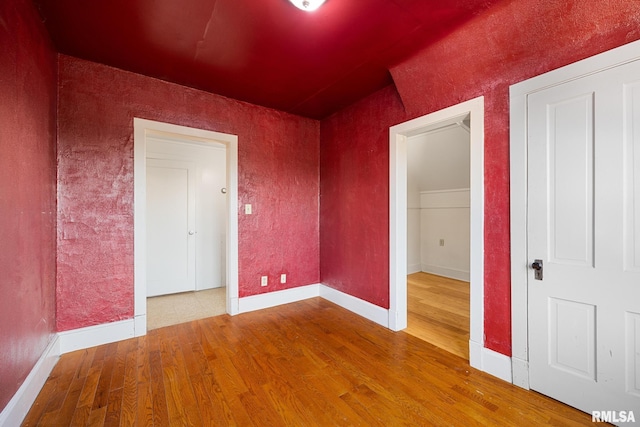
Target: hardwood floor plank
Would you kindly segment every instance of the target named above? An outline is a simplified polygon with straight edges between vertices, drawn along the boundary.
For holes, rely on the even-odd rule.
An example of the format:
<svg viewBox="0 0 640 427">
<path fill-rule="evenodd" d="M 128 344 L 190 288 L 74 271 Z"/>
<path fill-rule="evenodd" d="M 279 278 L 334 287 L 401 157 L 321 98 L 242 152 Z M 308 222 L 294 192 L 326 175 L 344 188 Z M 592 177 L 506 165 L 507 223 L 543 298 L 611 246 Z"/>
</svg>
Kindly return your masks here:
<svg viewBox="0 0 640 427">
<path fill-rule="evenodd" d="M 149 358 L 151 387 L 153 422 L 153 426 L 169 426 L 169 420 L 168 409 L 166 400 L 164 380 L 161 357 L 159 350 L 149 352 Z M 152 338 L 152 340 L 157 339 L 157 335 Z M 150 349 L 155 347 L 157 346 L 150 346 Z"/>
<path fill-rule="evenodd" d="M 196 396 L 200 396 L 199 400 L 206 404 L 205 400 L 208 396 L 208 404 L 206 408 L 201 410 L 203 421 L 208 421 L 213 425 L 234 425 L 234 417 L 229 405 L 222 394 L 220 385 L 215 380 L 214 375 L 209 365 L 210 360 L 202 347 L 202 341 L 191 343 L 192 353 L 196 364 L 199 370 L 199 378 L 193 383 Z M 194 331 L 198 337 L 205 337 L 197 332 L 202 330 L 199 324 L 194 322 L 193 325 Z"/>
<path fill-rule="evenodd" d="M 354 425 L 358 425 L 363 418 L 361 414 L 353 408 L 342 398 L 346 393 L 342 389 L 341 385 L 337 383 L 332 379 L 326 376 L 326 370 L 321 370 L 313 374 L 309 373 L 305 374 L 299 381 L 300 389 L 302 390 L 299 394 L 301 401 L 307 406 L 309 412 L 313 415 L 315 422 L 310 424 L 323 425 L 342 425 L 347 426 Z"/>
<path fill-rule="evenodd" d="M 374 366 L 374 375 L 365 376 L 358 374 L 361 372 L 371 370 L 371 364 L 376 364 L 377 354 L 378 348 L 384 348 L 388 343 L 386 337 L 379 341 L 375 334 L 366 334 L 360 335 L 352 334 L 350 328 L 345 328 L 343 337 L 342 333 L 338 336 L 344 338 L 340 345 L 335 345 L 342 351 L 332 356 L 332 360 L 348 360 L 349 366 L 345 365 L 333 367 L 335 370 L 343 372 L 348 371 L 355 373 L 350 383 L 354 384 L 351 388 L 350 392 L 367 387 L 366 384 L 372 385 L 381 395 L 380 401 L 382 406 L 384 406 L 384 400 L 389 392 L 393 393 L 395 400 L 406 401 L 405 396 L 406 391 L 401 388 L 395 387 L 395 381 L 398 380 L 398 370 L 391 372 L 387 371 L 385 363 L 389 362 L 393 358 L 393 354 L 379 366 Z M 351 357 L 346 359 L 344 351 L 348 351 L 347 347 L 351 348 Z M 440 408 L 435 408 L 432 412 L 441 412 L 442 416 L 446 417 L 446 413 L 441 411 Z M 336 324 L 334 327 L 339 328 L 344 326 Z M 353 357 L 357 355 L 363 360 Z M 386 384 L 381 388 L 380 383 Z M 410 393 L 414 392 L 409 387 Z M 394 335 L 389 331 L 390 336 Z M 413 408 L 403 408 L 410 410 Z"/>
<path fill-rule="evenodd" d="M 137 393 L 138 389 L 137 384 L 137 353 L 134 347 L 129 343 L 133 343 L 133 340 L 128 340 L 127 350 L 125 354 L 122 389 L 122 398 L 121 415 L 117 425 L 124 426 L 134 425 L 135 423 L 137 413 L 136 409 L 137 399 Z"/>
<path fill-rule="evenodd" d="M 207 386 L 210 394 L 212 403 L 222 410 L 225 419 L 230 421 L 228 425 L 252 425 L 251 418 L 238 398 L 237 394 L 223 392 L 223 385 L 218 378 L 220 374 L 216 372 L 213 368 L 217 363 L 218 358 L 216 351 L 211 344 L 210 339 L 215 339 L 209 331 L 211 323 L 206 321 L 197 321 L 195 327 L 196 333 L 199 338 L 200 350 L 202 350 L 202 356 L 198 359 L 201 364 L 201 369 L 203 373 L 203 380 Z M 204 356 L 204 361 L 201 357 Z"/>
<path fill-rule="evenodd" d="M 81 362 L 79 366 L 77 365 L 75 366 L 76 370 L 76 374 L 75 374 L 77 378 L 86 378 L 88 374 L 90 369 L 94 362 L 99 347 L 93 347 L 83 350 L 78 350 L 75 352 L 69 354 L 75 353 L 81 356 Z"/>
<path fill-rule="evenodd" d="M 153 403 L 151 387 L 151 374 L 150 370 L 148 336 L 144 336 L 133 340 L 136 356 L 136 367 L 135 371 L 136 389 L 135 421 L 132 425 L 147 427 L 153 427 Z M 123 427 L 128 426 L 122 420 L 120 424 Z"/>
<path fill-rule="evenodd" d="M 30 411 L 23 421 L 22 426 L 29 426 L 36 425 L 42 420 L 40 419 L 46 416 L 45 421 L 55 419 L 61 407 L 64 403 L 68 396 L 70 387 L 78 370 L 78 364 L 82 363 L 82 360 L 88 352 L 74 352 L 67 355 L 64 359 L 60 359 L 53 369 L 39 394 Z"/>
<path fill-rule="evenodd" d="M 59 425 L 181 426 L 186 425 L 295 426 L 375 426 L 404 425 L 411 426 L 446 425 L 484 426 L 591 425 L 590 416 L 539 394 L 521 389 L 471 368 L 466 360 L 407 333 L 390 331 L 320 298 L 312 299 L 232 317 L 226 315 L 155 330 L 145 336 L 117 343 L 117 347 L 101 346 L 82 353 L 63 355 L 22 425 Z M 112 385 L 106 394 L 106 405 L 103 385 L 110 376 Z"/>
<path fill-rule="evenodd" d="M 75 423 L 84 424 L 89 417 L 94 400 L 96 391 L 99 383 L 103 365 L 101 361 L 96 364 L 95 360 L 93 365 L 88 372 L 87 376 L 82 388 L 74 414 L 73 419 L 76 420 Z"/>
<path fill-rule="evenodd" d="M 114 390 L 111 390 L 109 394 L 107 403 L 106 412 L 104 416 L 104 427 L 118 427 L 120 423 L 121 414 L 122 410 L 123 390 L 122 388 L 118 388 Z"/>
<path fill-rule="evenodd" d="M 100 408 L 107 406 L 109 397 L 109 392 L 111 388 L 111 383 L 114 367 L 117 361 L 116 355 L 119 343 L 115 343 L 107 344 L 107 351 L 105 351 L 100 377 L 96 388 L 92 408 L 92 412 Z"/>
<path fill-rule="evenodd" d="M 106 414 L 108 409 L 106 405 L 98 409 L 91 412 L 87 421 L 87 426 L 95 427 L 104 426 L 105 424 L 105 420 Z"/>
<path fill-rule="evenodd" d="M 468 360 L 469 356 L 470 296 L 469 283 L 422 272 L 407 275 L 408 309 L 408 326 L 404 331 Z"/>
<path fill-rule="evenodd" d="M 167 335 L 161 342 L 161 352 L 165 389 L 165 393 L 170 420 L 172 425 L 183 425 L 192 426 L 202 425 L 202 421 L 199 413 L 184 358 L 177 335 L 181 326 L 177 326 L 170 335 Z"/>
<path fill-rule="evenodd" d="M 83 406 L 81 407 L 77 407 L 68 425 L 73 427 L 78 426 L 86 426 L 90 420 L 91 410 L 90 406 Z M 106 411 L 106 407 L 103 407 L 102 410 Z M 96 410 L 96 414 L 98 413 Z"/>
<path fill-rule="evenodd" d="M 129 354 L 133 349 L 132 345 L 135 345 L 134 340 L 128 339 L 129 340 L 120 341 L 117 348 L 110 386 L 110 390 L 120 389 L 124 386 L 125 377 L 126 361 Z"/>
<path fill-rule="evenodd" d="M 136 414 L 135 422 L 131 424 L 127 424 L 128 420 L 121 419 L 120 427 L 127 427 L 133 425 L 141 427 L 154 427 L 153 402 L 151 383 L 147 382 L 137 382 L 137 399 L 135 408 Z"/>
<path fill-rule="evenodd" d="M 74 378 L 70 386 L 64 402 L 60 410 L 50 414 L 51 423 L 56 423 L 59 419 L 62 425 L 63 421 L 71 418 L 75 409 L 78 405 L 78 401 L 85 382 L 86 378 Z"/>
</svg>

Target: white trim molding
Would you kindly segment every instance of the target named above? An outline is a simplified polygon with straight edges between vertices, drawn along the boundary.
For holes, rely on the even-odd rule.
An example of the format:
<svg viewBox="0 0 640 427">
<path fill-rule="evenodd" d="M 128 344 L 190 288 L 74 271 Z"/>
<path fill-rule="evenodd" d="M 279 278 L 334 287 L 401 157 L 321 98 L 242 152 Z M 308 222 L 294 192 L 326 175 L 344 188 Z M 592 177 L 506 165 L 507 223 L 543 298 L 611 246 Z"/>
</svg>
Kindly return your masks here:
<svg viewBox="0 0 640 427">
<path fill-rule="evenodd" d="M 530 94 L 586 76 L 631 62 L 640 60 L 640 41 L 636 41 L 614 49 L 549 72 L 516 84 L 510 87 L 510 201 L 511 251 L 512 351 L 512 368 L 514 384 L 529 389 L 528 346 L 528 290 L 529 260 L 527 246 L 527 182 L 528 170 L 527 147 L 527 99 Z"/>
<path fill-rule="evenodd" d="M 324 285 L 320 285 L 320 296 L 325 299 L 334 303 L 346 309 L 378 324 L 387 328 L 389 327 L 389 310 L 380 307 L 369 302 L 355 297 Z"/>
<path fill-rule="evenodd" d="M 477 342 L 469 341 L 469 347 L 470 365 L 475 368 L 501 379 L 508 382 L 512 382 L 512 362 L 510 357 L 481 346 Z"/>
<path fill-rule="evenodd" d="M 19 388 L 0 414 L 0 427 L 7 427 L 20 426 L 57 362 L 60 356 L 60 342 L 57 335 L 54 335 L 45 350 Z"/>
<path fill-rule="evenodd" d="M 458 123 L 468 116 L 470 117 L 470 220 L 470 346 L 484 348 L 484 97 L 479 97 L 415 119 L 390 127 L 390 174 L 389 178 L 390 202 L 390 233 L 389 237 L 390 259 L 389 296 L 389 328 L 396 331 L 407 328 L 407 293 L 406 286 L 407 264 L 407 139 L 413 136 Z M 469 358 L 471 366 L 482 369 L 479 360 Z"/>
<path fill-rule="evenodd" d="M 430 264 L 421 264 L 420 271 L 437 275 L 461 281 L 470 282 L 470 273 L 471 272 L 457 269 L 453 269 L 449 267 Z"/>
<path fill-rule="evenodd" d="M 385 309 L 322 284 L 311 284 L 303 286 L 245 297 L 238 298 L 238 314 L 264 309 L 295 302 L 315 297 L 321 297 L 367 319 L 372 321 L 384 327 L 388 327 L 389 311 Z M 137 317 L 121 321 L 96 325 L 58 333 L 59 340 L 58 349 L 58 354 L 64 354 L 69 352 L 123 340 L 137 336 L 144 335 L 136 333 Z M 144 326 L 146 331 L 146 322 Z"/>
<path fill-rule="evenodd" d="M 245 297 L 239 299 L 239 312 L 244 313 L 290 303 L 316 297 L 321 297 L 354 313 L 385 327 L 388 327 L 389 311 L 364 300 L 352 296 L 345 293 L 322 284 L 313 284 L 304 286 L 277 291 Z"/>
<path fill-rule="evenodd" d="M 313 284 L 282 290 L 276 291 L 239 298 L 238 303 L 239 313 L 244 313 L 273 307 L 319 296 L 319 284 Z"/>
<path fill-rule="evenodd" d="M 227 288 L 226 303 L 227 313 L 234 315 L 239 313 L 238 300 L 238 180 L 238 136 L 138 118 L 133 119 L 134 134 L 134 290 L 134 316 L 136 320 L 134 331 L 136 337 L 146 334 L 146 299 L 147 295 L 146 282 L 146 162 L 147 136 L 160 136 L 166 138 L 176 138 L 182 141 L 188 141 L 199 144 L 224 144 L 226 151 L 227 173 L 227 226 L 226 233 L 227 237 L 226 248 L 227 252 L 226 279 Z"/>
<path fill-rule="evenodd" d="M 60 344 L 60 350 L 61 354 L 65 354 L 74 351 L 128 339 L 145 334 L 141 334 L 136 335 L 135 326 L 135 321 L 133 318 L 124 320 L 85 327 L 61 332 L 58 333 Z M 146 324 L 145 326 L 145 332 L 146 334 Z"/>
</svg>

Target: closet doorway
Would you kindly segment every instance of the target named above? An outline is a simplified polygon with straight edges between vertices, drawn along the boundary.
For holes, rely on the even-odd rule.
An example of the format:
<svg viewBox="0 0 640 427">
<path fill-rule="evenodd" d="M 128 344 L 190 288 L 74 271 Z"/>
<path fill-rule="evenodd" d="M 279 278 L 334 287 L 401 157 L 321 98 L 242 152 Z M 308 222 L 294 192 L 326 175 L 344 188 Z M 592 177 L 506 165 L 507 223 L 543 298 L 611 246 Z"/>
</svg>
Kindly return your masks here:
<svg viewBox="0 0 640 427">
<path fill-rule="evenodd" d="M 410 138 L 435 130 L 460 123 L 468 123 L 470 136 L 469 221 L 470 238 L 469 261 L 469 339 L 468 344 L 470 365 L 481 370 L 492 369 L 486 364 L 493 361 L 491 350 L 484 348 L 484 97 L 479 97 L 394 126 L 390 127 L 390 272 L 389 328 L 398 331 L 407 328 L 408 310 L 407 285 L 408 262 L 408 190 L 407 186 L 408 170 L 408 142 Z M 497 376 L 507 377 L 500 371 Z M 438 237 L 437 244 L 441 244 Z"/>
<path fill-rule="evenodd" d="M 135 284 L 134 288 L 136 336 L 145 335 L 147 328 L 147 297 L 168 294 L 184 295 L 195 292 L 206 292 L 217 289 L 227 289 L 218 305 L 223 306 L 226 313 L 237 314 L 238 308 L 237 156 L 237 136 L 136 118 L 134 122 L 134 177 L 135 191 L 134 212 Z M 154 229 L 170 228 L 178 223 L 178 231 L 165 237 L 151 235 Z M 198 302 L 191 301 L 183 311 L 192 317 L 196 311 Z M 165 271 L 161 270 L 175 257 L 180 261 Z M 150 282 L 170 278 L 159 286 Z M 210 308 L 211 304 L 205 301 L 204 305 Z M 183 321 L 194 320 L 184 316 Z M 216 160 L 206 162 L 207 158 Z M 176 304 L 169 304 L 175 309 Z"/>
<path fill-rule="evenodd" d="M 450 352 L 469 360 L 469 323 L 470 231 L 470 116 L 466 115 L 458 121 L 408 138 L 407 145 L 407 271 L 408 325 L 405 331 Z"/>
</svg>

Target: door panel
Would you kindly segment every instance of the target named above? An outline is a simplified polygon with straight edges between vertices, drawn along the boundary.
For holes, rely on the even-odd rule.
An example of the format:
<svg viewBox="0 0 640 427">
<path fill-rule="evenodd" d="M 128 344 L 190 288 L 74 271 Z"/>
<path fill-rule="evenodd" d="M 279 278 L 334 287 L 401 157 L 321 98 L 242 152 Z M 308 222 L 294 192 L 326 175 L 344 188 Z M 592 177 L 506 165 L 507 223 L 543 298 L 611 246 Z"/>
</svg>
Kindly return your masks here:
<svg viewBox="0 0 640 427">
<path fill-rule="evenodd" d="M 577 97 L 547 106 L 548 124 L 547 146 L 549 162 L 549 188 L 548 201 L 550 212 L 555 213 L 549 217 L 550 237 L 549 248 L 551 261 L 558 264 L 568 264 L 592 266 L 593 260 L 593 93 L 588 93 Z"/>
<path fill-rule="evenodd" d="M 640 64 L 633 62 L 530 94 L 527 101 L 528 139 L 528 255 L 531 263 L 536 259 L 543 260 L 543 280 L 535 280 L 532 268 L 528 279 L 529 371 L 531 388 L 588 412 L 596 410 L 640 411 L 640 395 L 638 391 L 640 364 L 637 314 L 640 310 L 640 272 L 638 260 L 639 161 L 640 97 Z"/>
<path fill-rule="evenodd" d="M 549 364 L 553 367 L 590 380 L 595 380 L 595 357 L 596 353 L 595 342 L 595 306 L 576 302 L 553 298 L 549 298 Z"/>
<path fill-rule="evenodd" d="M 195 290 L 195 223 L 194 164 L 187 162 L 153 159 L 147 159 L 147 296 L 154 296 Z"/>
<path fill-rule="evenodd" d="M 626 160 L 625 169 L 625 202 L 626 206 L 625 219 L 625 270 L 640 272 L 640 83 L 625 85 L 625 139 Z"/>
<path fill-rule="evenodd" d="M 627 348 L 627 365 L 626 369 L 627 391 L 631 394 L 640 398 L 640 313 L 632 313 L 626 312 L 626 331 L 628 347 Z"/>
</svg>

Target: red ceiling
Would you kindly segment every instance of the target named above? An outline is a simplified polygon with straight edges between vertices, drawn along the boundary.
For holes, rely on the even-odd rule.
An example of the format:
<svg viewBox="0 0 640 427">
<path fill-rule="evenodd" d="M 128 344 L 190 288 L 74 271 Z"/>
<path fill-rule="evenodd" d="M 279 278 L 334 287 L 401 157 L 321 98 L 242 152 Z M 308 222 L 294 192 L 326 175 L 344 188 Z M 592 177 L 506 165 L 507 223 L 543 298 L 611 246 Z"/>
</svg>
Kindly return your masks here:
<svg viewBox="0 0 640 427">
<path fill-rule="evenodd" d="M 261 105 L 313 118 L 322 118 L 391 83 L 389 67 L 486 9 L 497 0 L 329 0 L 316 12 L 310 13 L 298 10 L 286 0 L 35 0 L 57 49 L 62 53 Z"/>
</svg>

